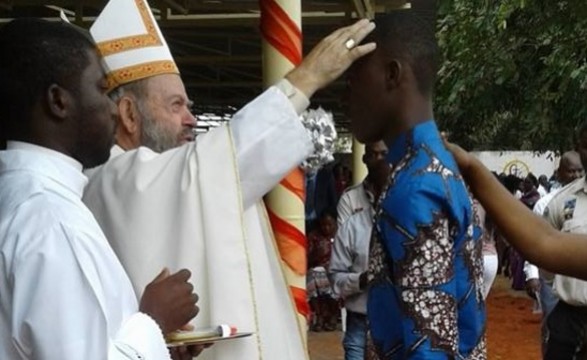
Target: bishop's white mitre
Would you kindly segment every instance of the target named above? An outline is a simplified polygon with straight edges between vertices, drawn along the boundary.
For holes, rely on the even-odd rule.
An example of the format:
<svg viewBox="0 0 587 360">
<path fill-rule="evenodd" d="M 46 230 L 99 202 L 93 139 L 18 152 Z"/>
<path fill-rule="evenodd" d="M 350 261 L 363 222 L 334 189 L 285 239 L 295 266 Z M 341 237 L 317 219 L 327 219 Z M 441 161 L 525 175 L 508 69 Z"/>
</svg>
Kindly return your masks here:
<svg viewBox="0 0 587 360">
<path fill-rule="evenodd" d="M 160 30 L 148 4 L 145 0 L 110 0 L 89 30 L 97 46 L 99 51 L 103 58 L 108 75 L 109 88 L 113 89 L 121 85 L 152 76 L 163 74 L 180 74 L 168 46 Z"/>
</svg>

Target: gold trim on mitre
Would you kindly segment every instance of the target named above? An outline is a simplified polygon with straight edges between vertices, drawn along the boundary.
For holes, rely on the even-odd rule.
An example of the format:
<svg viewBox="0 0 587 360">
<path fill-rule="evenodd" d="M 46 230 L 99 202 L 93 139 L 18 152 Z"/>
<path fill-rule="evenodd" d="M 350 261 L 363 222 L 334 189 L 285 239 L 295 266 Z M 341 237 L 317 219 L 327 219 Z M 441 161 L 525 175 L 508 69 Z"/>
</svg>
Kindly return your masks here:
<svg viewBox="0 0 587 360">
<path fill-rule="evenodd" d="M 160 61 L 157 61 L 139 64 L 111 71 L 107 76 L 108 86 L 109 90 L 112 90 L 121 85 L 134 81 L 153 76 L 165 74 L 173 74 L 171 73 L 179 74 L 179 70 L 174 62 L 169 60 L 164 60 Z"/>
<path fill-rule="evenodd" d="M 102 42 L 97 43 L 98 50 L 103 57 L 114 54 L 135 49 L 153 46 L 159 46 L 164 44 L 158 34 L 156 27 L 150 15 L 150 10 L 144 0 L 135 0 L 135 3 L 147 32 L 147 34 L 129 36 Z"/>
</svg>

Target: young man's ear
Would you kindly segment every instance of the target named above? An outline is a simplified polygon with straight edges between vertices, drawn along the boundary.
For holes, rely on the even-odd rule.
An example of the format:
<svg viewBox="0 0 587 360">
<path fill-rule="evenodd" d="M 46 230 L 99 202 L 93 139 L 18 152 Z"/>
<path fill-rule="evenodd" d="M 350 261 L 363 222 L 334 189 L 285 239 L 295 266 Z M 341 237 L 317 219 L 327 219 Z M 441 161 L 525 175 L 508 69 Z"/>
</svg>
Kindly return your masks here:
<svg viewBox="0 0 587 360">
<path fill-rule="evenodd" d="M 388 62 L 386 66 L 386 88 L 389 90 L 394 89 L 398 87 L 401 81 L 403 74 L 403 68 L 401 63 L 398 59 L 393 59 Z"/>
<path fill-rule="evenodd" d="M 59 119 L 65 119 L 69 114 L 71 110 L 71 107 L 74 102 L 70 92 L 62 87 L 56 84 L 51 84 L 47 90 L 46 95 L 46 103 L 47 108 L 54 118 Z"/>
</svg>

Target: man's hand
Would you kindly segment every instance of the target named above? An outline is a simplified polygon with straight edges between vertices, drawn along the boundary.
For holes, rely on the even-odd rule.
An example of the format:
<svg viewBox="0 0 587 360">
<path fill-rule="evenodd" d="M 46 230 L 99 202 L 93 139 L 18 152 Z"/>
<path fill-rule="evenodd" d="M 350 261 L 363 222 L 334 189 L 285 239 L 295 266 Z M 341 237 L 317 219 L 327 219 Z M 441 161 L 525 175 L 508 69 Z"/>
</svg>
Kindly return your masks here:
<svg viewBox="0 0 587 360">
<path fill-rule="evenodd" d="M 364 272 L 360 274 L 359 279 L 359 287 L 361 291 L 363 291 L 367 288 L 368 282 L 368 273 L 366 272 Z"/>
<path fill-rule="evenodd" d="M 476 158 L 456 144 L 449 142 L 449 134 L 445 132 L 442 132 L 441 135 L 447 148 L 453 155 L 462 174 L 466 179 L 470 172 L 476 160 Z"/>
<path fill-rule="evenodd" d="M 169 275 L 169 269 L 164 269 L 151 283 L 146 286 L 145 290 L 140 302 L 139 310 L 144 313 L 149 315 L 158 323 L 161 328 L 163 333 L 167 334 L 180 328 L 186 324 L 198 314 L 199 308 L 195 305 L 199 298 L 193 291 L 193 285 L 188 282 L 191 275 L 190 271 L 185 269 L 179 271 L 173 275 Z"/>
<path fill-rule="evenodd" d="M 526 281 L 526 286 L 525 286 L 527 294 L 532 298 L 535 299 L 540 290 L 541 285 L 538 279 L 534 278 L 535 279 L 530 279 Z"/>
<path fill-rule="evenodd" d="M 321 41 L 304 59 L 300 65 L 289 73 L 286 77 L 291 83 L 305 94 L 309 98 L 318 90 L 324 87 L 336 79 L 346 71 L 354 61 L 367 54 L 373 51 L 376 47 L 375 43 L 369 43 L 358 46 L 365 37 L 375 28 L 375 24 L 366 19 L 363 19 L 350 26 L 338 29 Z M 346 45 L 350 39 L 355 45 L 349 49 Z"/>
</svg>

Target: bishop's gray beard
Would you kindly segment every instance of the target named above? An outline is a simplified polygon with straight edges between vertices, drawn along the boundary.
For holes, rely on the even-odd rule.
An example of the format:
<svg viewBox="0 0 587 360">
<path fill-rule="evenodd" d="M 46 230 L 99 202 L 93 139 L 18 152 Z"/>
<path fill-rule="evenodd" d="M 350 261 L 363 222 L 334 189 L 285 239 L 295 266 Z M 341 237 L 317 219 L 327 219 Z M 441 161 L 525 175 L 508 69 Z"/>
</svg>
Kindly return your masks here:
<svg viewBox="0 0 587 360">
<path fill-rule="evenodd" d="M 161 153 L 165 151 L 179 146 L 179 134 L 172 133 L 171 131 L 153 118 L 149 112 L 144 110 L 143 106 L 139 105 L 138 108 L 141 118 L 141 145 L 147 147 L 156 152 Z"/>
</svg>

